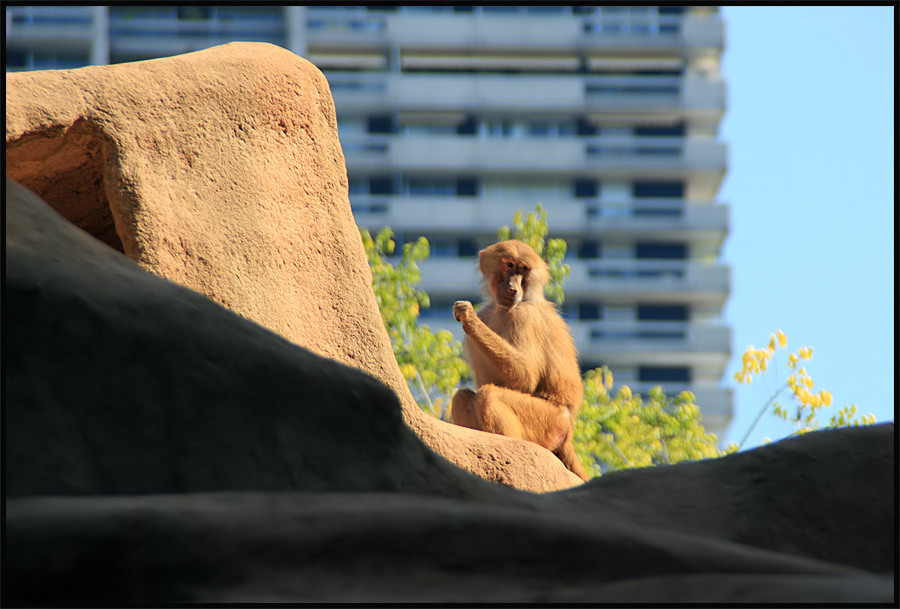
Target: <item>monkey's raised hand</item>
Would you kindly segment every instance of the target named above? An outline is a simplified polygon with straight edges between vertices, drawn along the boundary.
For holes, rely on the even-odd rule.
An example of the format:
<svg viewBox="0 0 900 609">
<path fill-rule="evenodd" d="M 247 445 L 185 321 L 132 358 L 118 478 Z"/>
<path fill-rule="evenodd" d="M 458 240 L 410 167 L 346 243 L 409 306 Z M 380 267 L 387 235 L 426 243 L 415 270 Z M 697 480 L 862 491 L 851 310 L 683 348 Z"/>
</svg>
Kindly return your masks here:
<svg viewBox="0 0 900 609">
<path fill-rule="evenodd" d="M 456 301 L 453 306 L 453 313 L 456 320 L 465 324 L 473 319 L 476 315 L 472 303 L 468 301 Z"/>
</svg>

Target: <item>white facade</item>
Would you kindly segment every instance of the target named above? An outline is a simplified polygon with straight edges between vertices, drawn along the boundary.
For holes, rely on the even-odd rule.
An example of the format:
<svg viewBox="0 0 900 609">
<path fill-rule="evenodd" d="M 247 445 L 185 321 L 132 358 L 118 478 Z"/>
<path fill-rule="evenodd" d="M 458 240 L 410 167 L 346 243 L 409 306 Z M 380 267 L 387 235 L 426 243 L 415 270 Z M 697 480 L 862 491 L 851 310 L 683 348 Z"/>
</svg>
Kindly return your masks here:
<svg viewBox="0 0 900 609">
<path fill-rule="evenodd" d="M 379 7 L 7 7 L 7 69 L 44 69 L 136 60 L 182 53 L 236 40 L 259 40 L 281 45 L 310 59 L 325 73 L 332 88 L 351 187 L 350 197 L 357 223 L 374 231 L 388 225 L 405 241 L 425 235 L 432 244 L 432 258 L 422 265 L 422 287 L 430 294 L 434 308 L 422 312 L 422 322 L 462 334 L 449 313 L 453 300 L 478 298 L 477 250 L 496 240 L 498 227 L 511 224 L 516 210 L 532 211 L 539 202 L 547 210 L 551 236 L 567 239 L 571 269 L 563 309 L 573 330 L 584 367 L 610 365 L 616 380 L 644 393 L 659 383 L 671 394 L 686 388 L 695 392 L 708 429 L 723 434 L 732 414 L 732 395 L 721 382 L 731 349 L 731 330 L 720 321 L 729 292 L 729 269 L 717 260 L 729 227 L 728 207 L 716 198 L 727 167 L 727 150 L 716 134 L 725 109 L 725 88 L 719 70 L 724 41 L 724 25 L 715 7 L 509 7 Z"/>
</svg>

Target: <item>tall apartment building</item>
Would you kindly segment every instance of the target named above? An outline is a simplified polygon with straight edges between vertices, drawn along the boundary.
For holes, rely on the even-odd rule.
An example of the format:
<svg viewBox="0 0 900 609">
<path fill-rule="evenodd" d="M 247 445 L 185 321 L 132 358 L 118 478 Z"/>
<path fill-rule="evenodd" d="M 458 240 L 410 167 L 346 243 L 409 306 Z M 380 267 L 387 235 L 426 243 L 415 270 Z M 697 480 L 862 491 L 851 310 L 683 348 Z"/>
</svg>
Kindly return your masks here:
<svg viewBox="0 0 900 609">
<path fill-rule="evenodd" d="M 695 392 L 708 428 L 721 434 L 731 419 L 732 395 L 721 382 L 730 354 L 730 330 L 720 320 L 729 291 L 729 269 L 717 260 L 728 229 L 728 207 L 715 199 L 727 166 L 726 147 L 716 136 L 725 108 L 725 88 L 719 72 L 725 29 L 716 7 L 652 6 L 438 6 L 400 7 L 381 5 L 366 7 L 7 7 L 7 70 L 65 68 L 169 56 L 235 40 L 257 40 L 279 44 L 311 60 L 326 74 L 333 92 L 350 182 L 350 199 L 358 225 L 374 230 L 390 225 L 401 241 L 427 236 L 433 257 L 422 265 L 422 286 L 431 296 L 433 308 L 422 312 L 422 322 L 462 333 L 449 314 L 453 300 L 479 298 L 476 251 L 495 240 L 499 226 L 511 224 L 516 210 L 533 210 L 538 202 L 547 210 L 551 236 L 567 240 L 570 271 L 563 310 L 572 328 L 585 369 L 608 364 L 618 381 L 641 393 L 660 383 L 670 394 L 686 388 Z"/>
</svg>

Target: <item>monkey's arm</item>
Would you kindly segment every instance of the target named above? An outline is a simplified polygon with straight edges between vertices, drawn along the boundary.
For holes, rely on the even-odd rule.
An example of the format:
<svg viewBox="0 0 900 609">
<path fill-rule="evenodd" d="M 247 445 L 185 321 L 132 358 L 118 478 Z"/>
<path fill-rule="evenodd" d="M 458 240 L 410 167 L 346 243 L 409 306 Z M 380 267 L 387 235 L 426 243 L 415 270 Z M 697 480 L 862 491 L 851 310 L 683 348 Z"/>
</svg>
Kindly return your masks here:
<svg viewBox="0 0 900 609">
<path fill-rule="evenodd" d="M 509 387 L 517 389 L 527 393 L 532 393 L 537 385 L 538 377 L 538 371 L 534 369 L 535 357 L 516 348 L 484 323 L 475 312 L 471 303 L 467 301 L 457 301 L 453 307 L 455 320 L 462 322 L 463 328 L 467 335 L 481 352 L 489 359 L 496 369 L 507 381 Z"/>
</svg>

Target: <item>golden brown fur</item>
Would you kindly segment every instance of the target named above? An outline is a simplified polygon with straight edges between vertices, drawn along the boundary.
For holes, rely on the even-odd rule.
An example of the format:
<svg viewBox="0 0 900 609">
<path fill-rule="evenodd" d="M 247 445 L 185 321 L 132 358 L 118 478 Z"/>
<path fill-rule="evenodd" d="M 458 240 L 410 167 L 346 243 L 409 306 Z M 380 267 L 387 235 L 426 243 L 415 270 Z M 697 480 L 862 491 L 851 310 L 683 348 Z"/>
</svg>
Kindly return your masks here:
<svg viewBox="0 0 900 609">
<path fill-rule="evenodd" d="M 463 426 L 532 441 L 554 452 L 568 468 L 584 480 L 589 479 L 575 453 L 572 441 L 574 419 L 582 399 L 582 385 L 575 347 L 568 327 L 553 305 L 545 300 L 542 289 L 549 280 L 548 267 L 532 248 L 519 241 L 503 241 L 481 251 L 480 266 L 486 285 L 487 304 L 477 316 L 470 301 L 459 301 L 454 304 L 454 317 L 461 322 L 466 333 L 465 347 L 478 389 L 477 393 L 463 388 L 453 396 L 451 413 L 454 422 Z"/>
</svg>

